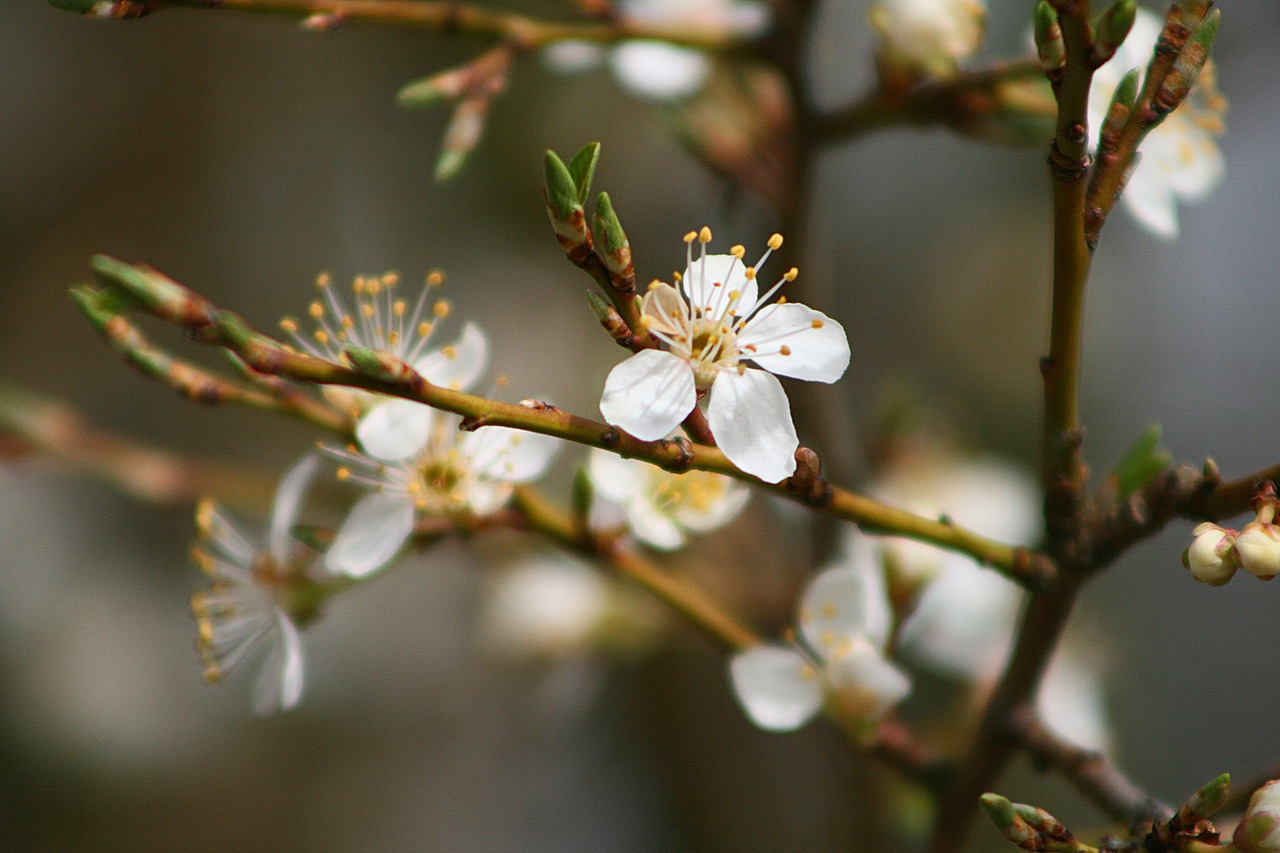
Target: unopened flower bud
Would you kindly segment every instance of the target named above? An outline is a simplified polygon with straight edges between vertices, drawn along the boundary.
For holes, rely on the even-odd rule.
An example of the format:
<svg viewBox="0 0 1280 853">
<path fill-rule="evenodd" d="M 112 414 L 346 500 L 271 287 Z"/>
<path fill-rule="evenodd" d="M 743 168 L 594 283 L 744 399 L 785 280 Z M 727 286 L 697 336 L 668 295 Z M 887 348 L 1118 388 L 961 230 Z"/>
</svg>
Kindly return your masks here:
<svg viewBox="0 0 1280 853">
<path fill-rule="evenodd" d="M 1280 526 L 1256 520 L 1247 524 L 1236 538 L 1235 545 L 1241 567 L 1263 580 L 1269 580 L 1280 573 Z"/>
<path fill-rule="evenodd" d="M 1234 845 L 1242 853 L 1280 853 L 1280 780 L 1273 780 L 1263 785 L 1253 794 L 1243 817 L 1238 825 L 1233 838 Z"/>
<path fill-rule="evenodd" d="M 1204 522 L 1195 528 L 1193 532 L 1194 540 L 1190 547 L 1184 551 L 1183 562 L 1197 580 L 1215 586 L 1223 585 L 1231 579 L 1238 567 L 1236 555 L 1233 551 L 1237 541 L 1234 533 L 1211 522 Z"/>
</svg>

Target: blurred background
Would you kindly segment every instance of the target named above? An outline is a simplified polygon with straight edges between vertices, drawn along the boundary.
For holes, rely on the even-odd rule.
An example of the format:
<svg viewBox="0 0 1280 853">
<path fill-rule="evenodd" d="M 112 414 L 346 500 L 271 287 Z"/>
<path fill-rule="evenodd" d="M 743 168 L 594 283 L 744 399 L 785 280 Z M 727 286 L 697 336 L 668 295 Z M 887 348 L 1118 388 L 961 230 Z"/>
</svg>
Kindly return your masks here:
<svg viewBox="0 0 1280 853">
<path fill-rule="evenodd" d="M 308 678 L 303 704 L 282 718 L 253 719 L 246 676 L 212 689 L 200 681 L 187 600 L 201 578 L 187 559 L 192 507 L 151 505 L 47 465 L 17 460 L 0 465 L 0 848 L 18 850 L 832 851 L 858 849 L 867 769 L 823 722 L 784 737 L 755 731 L 732 701 L 719 650 L 690 633 L 616 660 L 586 653 L 569 668 L 495 662 L 480 636 L 486 561 L 508 559 L 512 541 L 438 547 L 340 599 L 307 634 Z M 524 59 L 468 166 L 448 185 L 431 179 L 446 113 L 403 111 L 393 101 L 401 84 L 470 58 L 477 46 L 384 27 L 350 25 L 320 36 L 273 17 L 176 10 L 121 24 L 86 20 L 33 0 L 0 6 L 0 381 L 73 404 L 89 423 L 157 447 L 277 475 L 317 437 L 303 427 L 249 411 L 201 408 L 138 376 L 109 353 L 65 296 L 97 251 L 152 264 L 266 329 L 305 306 L 314 276 L 400 271 L 409 281 L 443 267 L 458 315 L 483 323 L 512 397 L 536 396 L 589 415 L 618 352 L 585 309 L 586 277 L 566 263 L 547 226 L 540 193 L 542 149 L 570 154 L 591 139 L 604 143 L 596 187 L 611 192 L 645 280 L 683 265 L 682 233 L 703 223 L 754 253 L 777 225 L 752 198 L 733 197 L 668 139 L 658 111 L 620 91 L 604 72 L 563 79 Z M 886 399 L 906 388 L 947 420 L 968 446 L 1032 463 L 1040 413 L 1036 360 L 1046 347 L 1049 217 L 1043 151 L 985 147 L 947 133 L 889 130 L 832 151 L 821 160 L 804 274 L 830 282 L 822 307 L 845 325 L 854 351 L 843 397 L 866 432 Z M 1093 470 L 1104 472 L 1153 420 L 1176 460 L 1215 458 L 1228 478 L 1277 462 L 1280 403 L 1272 376 L 1280 171 L 1275 168 L 1280 17 L 1270 4 L 1227 3 L 1216 51 L 1220 86 L 1229 99 L 1225 182 L 1207 202 L 1184 208 L 1182 240 L 1160 244 L 1119 211 L 1106 228 L 1090 288 L 1083 409 Z M 1280 755 L 1266 712 L 1280 695 L 1278 590 L 1243 576 L 1220 590 L 1194 583 L 1178 562 L 1191 526 L 1181 522 L 1132 552 L 1091 586 L 1080 609 L 1081 635 L 1104 663 L 1120 766 L 1155 794 L 1172 801 L 1223 771 L 1247 780 Z M 828 2 L 810 65 L 824 102 L 835 106 L 872 83 L 865 2 Z M 1064 786 L 1034 778 L 1020 765 L 1001 791 L 1089 825 L 1101 818 Z M 738 601 L 766 626 L 785 622 L 798 580 L 754 574 Z M 1030 3 L 992 0 L 986 57 L 1022 54 Z M 750 517 L 700 552 L 706 561 L 739 559 L 752 548 Z M 246 521 L 261 521 L 260 495 L 219 495 Z M 786 511 L 756 500 L 756 516 Z"/>
</svg>

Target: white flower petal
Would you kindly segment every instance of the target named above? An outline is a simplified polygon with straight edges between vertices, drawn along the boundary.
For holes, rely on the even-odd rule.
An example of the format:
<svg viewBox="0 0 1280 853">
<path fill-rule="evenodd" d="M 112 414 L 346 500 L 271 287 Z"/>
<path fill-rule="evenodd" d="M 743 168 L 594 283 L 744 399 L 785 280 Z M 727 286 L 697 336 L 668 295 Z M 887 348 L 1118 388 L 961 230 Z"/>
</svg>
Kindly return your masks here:
<svg viewBox="0 0 1280 853">
<path fill-rule="evenodd" d="M 639 495 L 626 504 L 628 522 L 636 537 L 655 548 L 668 551 L 677 549 L 685 544 L 686 539 L 680 528 L 671 517 L 656 507 L 648 495 Z"/>
<path fill-rule="evenodd" d="M 512 493 L 513 487 L 511 483 L 495 481 L 482 481 L 474 484 L 467 490 L 466 497 L 467 504 L 473 513 L 480 515 L 489 515 L 495 512 L 504 505 Z"/>
<path fill-rule="evenodd" d="M 268 536 L 268 551 L 279 566 L 285 564 L 292 550 L 291 528 L 296 521 L 304 499 L 307 487 L 318 469 L 319 459 L 313 454 L 308 454 L 296 464 L 281 478 L 273 504 Z"/>
<path fill-rule="evenodd" d="M 993 677 L 1003 665 L 1009 653 L 1013 625 L 1022 599 L 1021 588 L 993 571 L 982 569 L 961 557 L 948 561 L 946 568 L 923 592 L 916 609 L 903 625 L 899 633 L 899 644 L 903 657 L 961 678 L 981 680 Z"/>
<path fill-rule="evenodd" d="M 795 649 L 765 645 L 752 648 L 734 655 L 730 662 L 730 672 L 733 689 L 744 710 L 756 725 L 771 731 L 789 731 L 799 728 L 817 713 L 823 702 L 823 684 L 811 666 Z"/>
<path fill-rule="evenodd" d="M 616 46 L 610 56 L 610 63 L 616 77 L 623 86 L 637 96 L 658 101 L 669 101 L 689 96 L 701 89 L 710 74 L 711 66 L 709 58 L 701 52 L 657 41 L 631 40 Z"/>
<path fill-rule="evenodd" d="M 775 374 L 806 380 L 828 383 L 835 382 L 843 375 L 850 361 L 850 349 L 843 326 L 825 314 L 798 303 L 770 304 L 755 314 L 740 332 L 738 341 L 744 357 L 749 358 L 762 368 Z M 752 346 L 758 347 L 759 355 L 752 353 Z M 787 349 L 785 356 L 780 349 L 784 345 Z"/>
<path fill-rule="evenodd" d="M 415 513 L 413 498 L 406 495 L 373 493 L 365 496 L 354 506 L 341 526 L 325 557 L 326 567 L 332 572 L 345 574 L 357 578 L 366 576 L 390 561 L 402 547 L 412 531 Z"/>
<path fill-rule="evenodd" d="M 383 461 L 396 461 L 405 459 L 417 453 L 427 441 L 435 415 L 433 410 L 423 404 L 408 400 L 394 398 L 375 404 L 357 423 L 356 435 L 361 447 L 368 456 Z"/>
<path fill-rule="evenodd" d="M 715 379 L 707 409 L 708 421 L 719 447 L 738 468 L 769 483 L 776 483 L 790 476 L 795 469 L 794 453 L 798 446 L 798 439 L 791 419 L 788 400 L 778 379 L 766 371 L 749 369 L 740 373 L 736 371 L 721 371 Z"/>
<path fill-rule="evenodd" d="M 649 349 L 633 355 L 614 367 L 607 378 L 599 408 L 606 421 L 643 440 L 655 440 L 663 438 L 680 424 L 695 406 L 696 398 L 693 371 L 687 362 L 668 352 Z"/>
<path fill-rule="evenodd" d="M 719 316 L 729 303 L 729 294 L 734 291 L 738 292 L 736 304 L 743 309 L 742 313 L 753 306 L 758 298 L 758 286 L 756 280 L 746 278 L 744 262 L 730 254 L 709 254 L 704 257 L 695 259 L 685 271 L 681 282 L 683 290 L 693 307 L 713 316 Z"/>
<path fill-rule="evenodd" d="M 277 610 L 275 616 L 279 634 L 270 638 L 272 644 L 257 680 L 254 691 L 254 712 L 262 717 L 291 709 L 300 699 L 303 686 L 303 662 L 300 635 L 291 620 L 282 612 Z"/>
<path fill-rule="evenodd" d="M 862 573 L 850 567 L 841 566 L 821 572 L 814 577 L 803 594 L 799 608 L 798 626 L 807 646 L 824 656 L 829 655 L 852 637 L 862 637 L 866 632 L 866 618 L 868 611 L 867 591 Z"/>
<path fill-rule="evenodd" d="M 647 472 L 648 464 L 637 460 L 625 459 L 615 453 L 592 447 L 588 463 L 588 474 L 593 488 L 597 494 L 610 501 L 624 505 L 634 496 L 642 492 L 648 480 Z"/>
<path fill-rule="evenodd" d="M 824 673 L 836 700 L 849 712 L 866 719 L 877 719 L 908 695 L 911 688 L 910 678 L 864 639 L 853 643 L 844 653 L 826 663 Z"/>
<path fill-rule="evenodd" d="M 417 360 L 413 365 L 415 370 L 433 384 L 458 390 L 466 390 L 485 371 L 488 359 L 488 343 L 486 337 L 478 325 L 467 321 L 458 340 L 453 344 L 428 353 Z"/>
<path fill-rule="evenodd" d="M 1140 151 L 1140 158 L 1130 177 L 1121 199 L 1131 214 L 1154 235 L 1166 240 L 1174 240 L 1178 234 L 1178 218 L 1174 191 L 1164 176 L 1160 174 L 1155 159 L 1146 157 L 1146 152 Z"/>
<path fill-rule="evenodd" d="M 530 481 L 543 474 L 561 444 L 553 437 L 527 431 L 495 426 L 481 428 L 462 437 L 461 448 L 471 467 L 482 477 L 513 483 Z"/>
</svg>

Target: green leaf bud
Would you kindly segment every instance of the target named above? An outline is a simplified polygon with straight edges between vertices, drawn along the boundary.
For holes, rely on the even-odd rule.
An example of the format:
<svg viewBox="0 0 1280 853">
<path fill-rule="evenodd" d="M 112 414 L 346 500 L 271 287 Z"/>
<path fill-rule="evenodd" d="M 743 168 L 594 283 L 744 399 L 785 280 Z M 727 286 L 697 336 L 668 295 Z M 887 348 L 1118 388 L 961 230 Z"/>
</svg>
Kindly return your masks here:
<svg viewBox="0 0 1280 853">
<path fill-rule="evenodd" d="M 1110 59 L 1128 35 L 1136 18 L 1137 10 L 1136 0 L 1118 0 L 1105 11 L 1098 22 L 1093 49 L 1093 60 L 1096 65 L 1101 65 Z"/>
<path fill-rule="evenodd" d="M 601 146 L 599 142 L 591 142 L 578 151 L 571 160 L 568 166 L 568 170 L 575 183 L 577 190 L 577 199 L 579 204 L 585 204 L 590 191 L 590 187 L 598 160 Z"/>
<path fill-rule="evenodd" d="M 1052 74 L 1064 68 L 1066 64 L 1066 50 L 1057 12 L 1047 0 L 1039 0 L 1034 11 L 1034 38 L 1042 67 L 1047 73 Z"/>
</svg>

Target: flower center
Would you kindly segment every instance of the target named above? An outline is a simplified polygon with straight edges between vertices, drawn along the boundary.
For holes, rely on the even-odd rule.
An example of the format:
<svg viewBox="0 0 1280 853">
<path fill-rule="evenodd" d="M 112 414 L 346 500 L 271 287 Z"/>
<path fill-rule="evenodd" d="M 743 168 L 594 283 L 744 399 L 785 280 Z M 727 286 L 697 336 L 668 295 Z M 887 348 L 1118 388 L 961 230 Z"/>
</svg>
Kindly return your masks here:
<svg viewBox="0 0 1280 853">
<path fill-rule="evenodd" d="M 725 495 L 726 485 L 722 477 L 706 472 L 693 472 L 673 475 L 666 472 L 657 471 L 662 480 L 654 487 L 655 503 L 660 509 L 671 512 L 682 510 L 703 514 L 711 510 Z"/>
<path fill-rule="evenodd" d="M 429 514 L 452 514 L 464 512 L 467 507 L 466 493 L 471 479 L 469 470 L 455 447 L 445 452 L 429 454 L 417 464 L 416 479 L 407 484 L 407 489 L 414 498 L 418 509 Z"/>
</svg>

